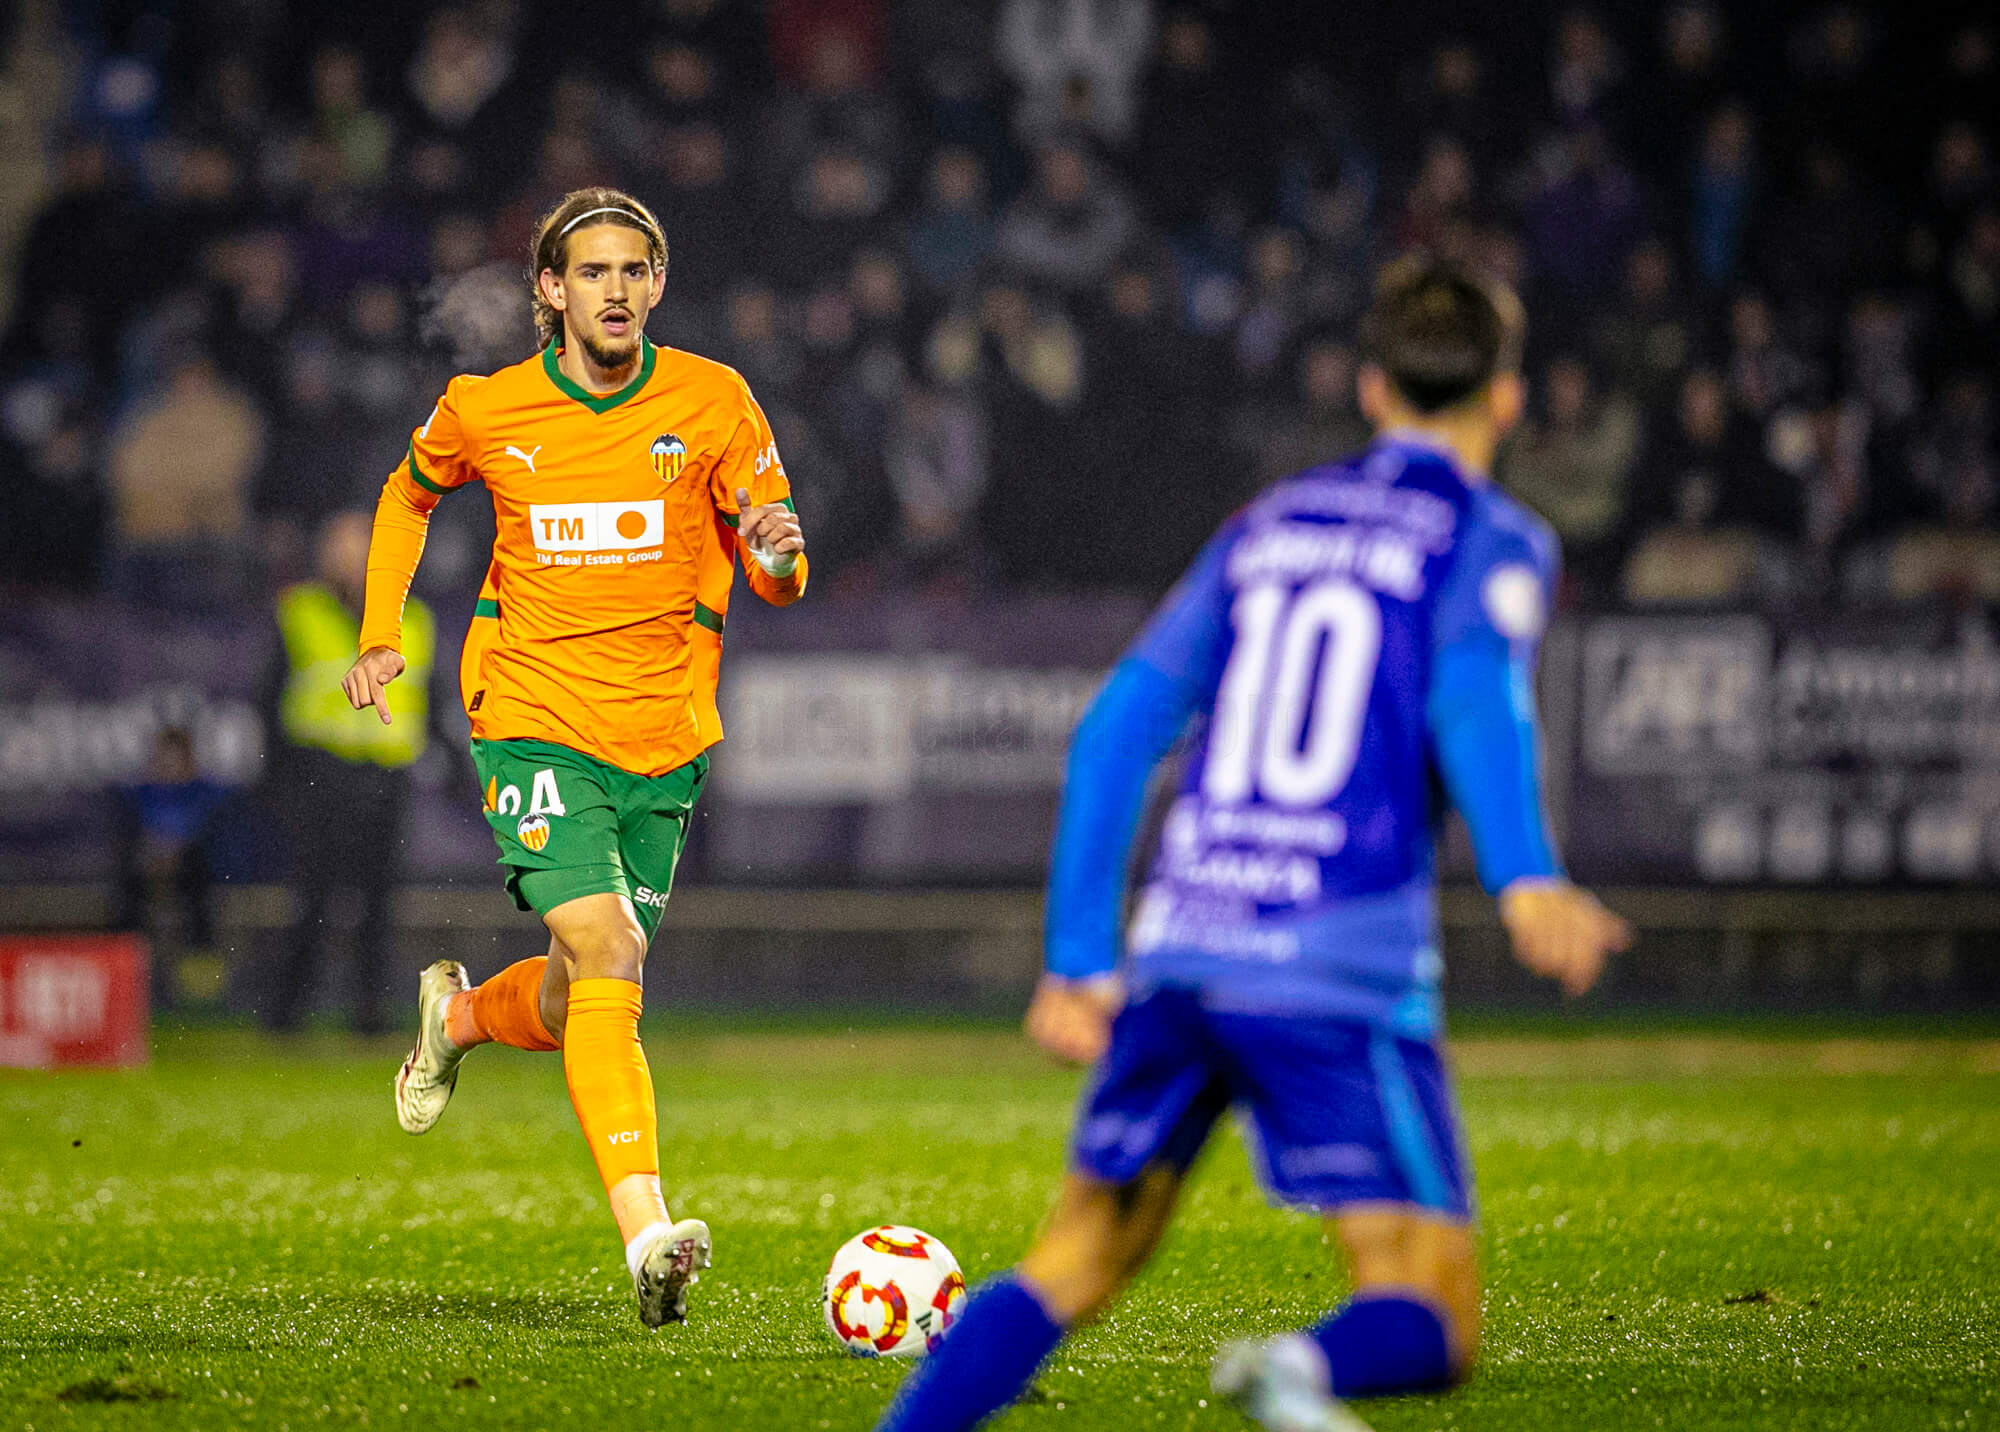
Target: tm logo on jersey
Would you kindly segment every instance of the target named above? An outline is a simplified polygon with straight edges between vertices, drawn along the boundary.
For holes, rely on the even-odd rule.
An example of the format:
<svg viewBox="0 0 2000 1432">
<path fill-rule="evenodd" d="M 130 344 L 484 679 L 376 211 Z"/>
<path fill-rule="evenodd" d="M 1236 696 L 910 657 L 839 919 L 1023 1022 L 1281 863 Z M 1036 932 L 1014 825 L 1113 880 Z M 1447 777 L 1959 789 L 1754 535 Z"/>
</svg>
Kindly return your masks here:
<svg viewBox="0 0 2000 1432">
<path fill-rule="evenodd" d="M 663 500 L 655 499 L 629 502 L 597 502 L 530 505 L 529 522 L 537 561 L 546 565 L 571 566 L 617 565 L 660 560 L 665 531 Z"/>
</svg>

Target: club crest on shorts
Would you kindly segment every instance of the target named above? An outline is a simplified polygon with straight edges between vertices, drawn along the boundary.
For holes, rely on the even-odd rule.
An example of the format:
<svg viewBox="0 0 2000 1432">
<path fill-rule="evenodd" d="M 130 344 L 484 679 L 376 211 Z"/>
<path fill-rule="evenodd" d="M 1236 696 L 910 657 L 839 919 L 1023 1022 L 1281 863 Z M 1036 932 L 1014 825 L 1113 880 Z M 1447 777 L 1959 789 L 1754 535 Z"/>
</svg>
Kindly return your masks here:
<svg viewBox="0 0 2000 1432">
<path fill-rule="evenodd" d="M 685 445 L 675 434 L 667 433 L 654 438 L 650 448 L 651 460 L 657 477 L 664 483 L 670 483 L 680 475 L 686 460 L 687 452 Z"/>
<path fill-rule="evenodd" d="M 550 833 L 550 825 L 546 815 L 534 814 L 522 818 L 517 825 L 517 835 L 521 843 L 531 851 L 539 852 L 547 846 Z"/>
</svg>

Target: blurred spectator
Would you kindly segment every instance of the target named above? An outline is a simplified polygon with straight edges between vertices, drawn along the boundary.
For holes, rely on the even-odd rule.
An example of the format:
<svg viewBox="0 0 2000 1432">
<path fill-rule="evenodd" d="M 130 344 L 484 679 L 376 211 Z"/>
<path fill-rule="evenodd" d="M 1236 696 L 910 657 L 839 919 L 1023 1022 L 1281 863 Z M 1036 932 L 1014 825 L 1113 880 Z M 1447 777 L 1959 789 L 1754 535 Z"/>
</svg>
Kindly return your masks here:
<svg viewBox="0 0 2000 1432">
<path fill-rule="evenodd" d="M 1256 489 L 1235 449 L 1224 405 L 1229 389 L 1228 340 L 1176 331 L 1171 282 L 1163 257 L 1142 253 L 1119 265 L 1084 312 L 1084 442 L 1091 453 L 1090 484 L 1094 497 L 1116 511 L 1147 511 L 1148 541 L 1121 552 L 1115 572 L 1104 573 L 1103 585 L 1159 586 L 1172 580 L 1219 519 Z"/>
<path fill-rule="evenodd" d="M 317 535 L 315 577 L 281 591 L 276 606 L 278 644 L 265 695 L 271 726 L 280 736 L 270 759 L 271 798 L 289 833 L 293 860 L 295 919 L 284 948 L 288 957 L 260 1011 L 269 1029 L 295 1031 L 311 1006 L 323 951 L 337 942 L 328 918 L 335 892 L 354 891 L 360 899 L 359 923 L 338 942 L 345 947 L 353 997 L 351 1023 L 358 1033 L 377 1033 L 386 1027 L 382 1006 L 390 957 L 389 900 L 402 860 L 411 768 L 427 748 L 432 720 L 430 689 L 436 642 L 434 618 L 421 600 L 412 597 L 404 610 L 404 671 L 392 689 L 396 721 L 385 726 L 373 709 L 352 710 L 339 683 L 356 653 L 372 519 L 366 511 L 349 511 L 329 519 Z"/>
<path fill-rule="evenodd" d="M 1761 434 L 1746 416 L 1732 409 L 1723 379 L 1711 368 L 1692 370 L 1683 381 L 1674 421 L 1657 440 L 1649 444 L 1640 471 L 1638 514 L 1643 519 L 1665 518 L 1689 529 L 1748 528 L 1789 540 L 1801 535 L 1801 512 L 1796 482 L 1765 459 Z"/>
<path fill-rule="evenodd" d="M 1825 307 L 1858 287 L 1882 281 L 1893 269 L 1897 234 L 1894 214 L 1856 173 L 1849 157 L 1825 142 L 1814 142 L 1808 149 L 1789 193 L 1775 205 L 1760 246 L 1762 266 L 1789 306 L 1811 308 L 1819 324 L 1826 324 Z"/>
<path fill-rule="evenodd" d="M 1858 404 L 1830 402 L 1782 415 L 1772 428 L 1768 450 L 1775 464 L 1794 478 L 1801 496 L 1801 547 L 1816 576 L 1831 576 L 1835 557 L 1857 535 L 1858 525 L 1866 515 L 1871 495 L 1871 478 L 1868 455 L 1870 425 L 1866 411 Z"/>
<path fill-rule="evenodd" d="M 511 37 L 494 19 L 505 11 L 487 10 L 484 14 L 447 5 L 432 12 L 425 25 L 423 40 L 407 71 L 407 86 L 423 121 L 434 130 L 456 133 L 465 131 L 494 102 L 511 75 L 516 59 Z"/>
<path fill-rule="evenodd" d="M 1435 46 L 1406 100 L 1407 132 L 1414 135 L 1447 137 L 1486 167 L 1499 159 L 1498 147 L 1505 139 L 1491 123 L 1492 103 L 1483 55 L 1468 39 L 1456 35 Z"/>
<path fill-rule="evenodd" d="M 1896 107 L 1896 98 L 1877 84 L 1874 71 L 1878 37 L 1875 15 L 1843 0 L 1808 11 L 1788 38 L 1786 56 L 1792 82 L 1782 114 L 1795 140 L 1815 135 L 1858 155 L 1874 154 L 1879 136 L 1894 129 L 1887 112 Z"/>
<path fill-rule="evenodd" d="M 1929 166 L 1928 183 L 1911 241 L 1921 268 L 1934 269 L 1955 249 L 1972 217 L 1996 198 L 1996 178 L 1987 139 L 1971 122 L 1961 120 L 1945 125 L 1936 138 Z"/>
<path fill-rule="evenodd" d="M 1528 421 L 1504 449 L 1497 476 L 1507 490 L 1547 520 L 1562 540 L 1564 570 L 1589 598 L 1608 595 L 1625 536 L 1630 478 L 1639 449 L 1641 426 L 1637 407 L 1625 394 L 1596 392 L 1589 366 L 1575 355 L 1562 355 L 1546 364 L 1539 383 L 1541 411 Z"/>
<path fill-rule="evenodd" d="M 762 275 L 795 290 L 842 271 L 858 246 L 878 240 L 883 212 L 893 195 L 888 171 L 851 149 L 829 147 L 816 152 L 807 162 L 790 192 L 786 213 L 772 225 L 772 242 L 760 251 L 758 268 Z"/>
<path fill-rule="evenodd" d="M 14 473 L 7 499 L 9 522 L 0 525 L 0 564 L 4 564 L 4 581 L 85 593 L 95 588 L 100 576 L 107 523 L 96 432 L 80 410 L 67 411 L 49 392 L 30 393 L 18 388 L 9 393 L 6 407 L 7 442 L 0 443 L 0 460 Z"/>
<path fill-rule="evenodd" d="M 825 85 L 829 58 L 846 83 L 861 87 L 879 85 L 886 72 L 887 21 L 885 0 L 769 0 L 770 53 L 780 82 L 791 89 L 813 89 Z"/>
<path fill-rule="evenodd" d="M 726 93 L 745 95 L 766 90 L 769 82 L 770 60 L 762 17 L 748 0 L 660 0 L 648 9 L 647 18 L 660 42 L 696 47 L 717 66 L 716 84 Z"/>
<path fill-rule="evenodd" d="M 216 819 L 228 798 L 228 790 L 200 777 L 191 733 L 182 726 L 165 726 L 154 736 L 145 781 L 120 789 L 119 882 L 113 928 L 143 933 L 152 945 L 151 975 L 153 1008 L 172 1009 L 179 1001 L 175 972 L 181 952 L 212 952 L 216 942 L 215 907 L 209 847 Z"/>
<path fill-rule="evenodd" d="M 932 347 L 926 379 L 907 390 L 886 460 L 901 522 L 901 546 L 913 580 L 962 582 L 980 566 L 974 517 L 990 480 L 990 439 L 984 413 L 970 382 L 976 363 L 976 349 L 955 330 L 941 330 Z"/>
<path fill-rule="evenodd" d="M 1260 487 L 1359 450 L 1369 442 L 1372 431 L 1355 404 L 1356 356 L 1351 346 L 1335 337 L 1322 337 L 1305 344 L 1294 361 L 1297 394 L 1281 404 L 1255 404 L 1244 416 L 1239 442 L 1256 453 Z"/>
<path fill-rule="evenodd" d="M 18 289 L 27 299 L 19 312 L 29 320 L 38 305 L 61 301 L 77 305 L 85 316 L 86 330 L 96 338 L 89 346 L 101 377 L 108 379 L 117 330 L 139 298 L 167 280 L 171 271 L 162 263 L 162 249 L 152 243 L 154 224 L 151 213 L 114 170 L 106 147 L 95 143 L 75 143 L 64 150 L 59 166 L 60 182 L 56 194 L 30 224 L 19 249 Z"/>
<path fill-rule="evenodd" d="M 1960 243 L 1951 255 L 1947 270 L 1935 345 L 1947 364 L 1980 364 L 1990 371 L 2000 366 L 2000 207 L 1990 202 L 1974 214 Z"/>
<path fill-rule="evenodd" d="M 1170 13 L 1160 34 L 1158 62 L 1146 80 L 1134 151 L 1139 188 L 1152 221 L 1172 230 L 1197 221 L 1212 198 L 1225 190 L 1246 189 L 1257 177 L 1243 161 L 1254 149 L 1254 136 L 1247 109 L 1259 99 L 1223 68 L 1208 20 L 1189 9 Z"/>
<path fill-rule="evenodd" d="M 1943 386 L 1937 412 L 1916 443 L 1910 459 L 1909 503 L 1900 518 L 1955 527 L 1995 526 L 2000 514 L 2000 446 L 1996 445 L 1993 378 L 1990 371 L 1966 370 L 1953 374 Z"/>
<path fill-rule="evenodd" d="M 1915 414 L 1920 392 L 1914 365 L 1915 315 L 1908 306 L 1883 293 L 1867 293 L 1857 299 L 1847 316 L 1844 335 L 1845 387 L 1862 403 L 1876 423 L 1899 426 Z"/>
<path fill-rule="evenodd" d="M 135 409 L 113 434 L 107 465 L 115 555 L 114 584 L 123 596 L 146 603 L 203 606 L 241 594 L 247 565 L 245 520 L 257 471 L 264 454 L 267 424 L 249 396 L 221 376 L 206 353 L 188 350 L 175 360 L 160 391 Z"/>
<path fill-rule="evenodd" d="M 1132 136 L 1138 109 L 1138 81 L 1151 49 L 1154 18 L 1151 0 L 1002 0 L 996 26 L 996 54 L 1000 67 L 1021 91 L 1015 117 L 1017 131 L 1030 142 L 1043 142 L 1061 130 L 1085 130 L 1109 145 L 1120 146 Z"/>
<path fill-rule="evenodd" d="M 1093 287 L 1101 282 L 1137 230 L 1131 206 L 1113 177 L 1095 166 L 1080 144 L 1060 141 L 1043 148 L 1038 159 L 1034 184 L 1008 207 L 1000 221 L 994 251 L 997 260 L 1025 278 L 1068 293 Z"/>
<path fill-rule="evenodd" d="M 776 106 L 770 120 L 764 167 L 779 182 L 795 182 L 800 169 L 820 153 L 838 151 L 868 171 L 870 184 L 886 194 L 895 181 L 899 154 L 900 126 L 897 107 L 887 92 L 873 87 L 878 63 L 872 61 L 867 41 L 855 28 L 862 23 L 852 10 L 872 8 L 850 0 L 846 8 L 837 5 L 825 18 L 824 39 L 800 53 L 803 66 Z M 808 5 L 790 7 L 802 16 L 812 13 Z"/>
<path fill-rule="evenodd" d="M 1799 399 L 1816 378 L 1808 365 L 1782 341 L 1775 316 L 1762 294 L 1744 291 L 1731 300 L 1728 315 L 1730 350 L 1727 375 L 1732 401 L 1741 410 L 1760 420 L 1767 419 L 1781 406 Z"/>
<path fill-rule="evenodd" d="M 1247 384 L 1260 385 L 1273 376 L 1308 316 L 1303 288 L 1305 255 L 1298 236 L 1284 229 L 1268 229 L 1254 237 L 1248 262 L 1250 285 L 1236 328 L 1234 348 L 1238 374 Z"/>
<path fill-rule="evenodd" d="M 1527 230 L 1531 257 L 1539 271 L 1563 299 L 1592 302 L 1618 284 L 1629 251 L 1643 233 L 1643 214 L 1638 184 L 1611 151 L 1602 128 L 1588 126 L 1572 130 L 1561 149 L 1559 161 L 1527 208 Z"/>
<path fill-rule="evenodd" d="M 340 182 L 351 187 L 372 187 L 385 178 L 394 136 L 387 117 L 368 105 L 362 56 L 350 46 L 336 44 L 323 48 L 313 58 L 311 73 L 314 134 L 336 156 Z"/>
<path fill-rule="evenodd" d="M 1611 120 L 1615 95 L 1624 78 L 1624 61 L 1601 19 L 1587 8 L 1577 7 L 1564 12 L 1557 21 L 1554 53 L 1550 69 L 1551 108 L 1559 125 L 1566 129 L 1599 127 Z"/>
<path fill-rule="evenodd" d="M 755 281 L 738 284 L 727 297 L 726 335 L 717 354 L 743 374 L 753 391 L 768 405 L 790 393 L 798 380 L 798 356 L 781 328 L 779 297 L 771 287 Z"/>
<path fill-rule="evenodd" d="M 1101 575 L 1102 545 L 1086 524 L 1049 519 L 1072 508 L 1077 496 L 1075 454 L 1085 450 L 1089 428 L 1079 409 L 1084 393 L 1084 354 L 1076 329 L 1058 310 L 1037 304 L 1021 286 L 998 282 L 983 293 L 979 313 L 982 386 L 992 432 L 1003 435 L 1005 459 L 995 470 L 979 518 L 1001 578 L 1010 583 L 1086 587 Z"/>
<path fill-rule="evenodd" d="M 732 157 L 724 129 L 710 120 L 677 127 L 665 134 L 660 149 L 662 186 L 655 210 L 670 235 L 670 274 L 677 292 L 715 293 L 746 266 L 743 237 L 751 222 L 751 210 L 742 201 L 743 185 L 732 167 Z"/>
<path fill-rule="evenodd" d="M 993 223 L 989 212 L 987 178 L 979 157 L 970 149 L 951 147 L 937 151 L 928 167 L 921 206 L 911 218 L 905 244 L 917 277 L 939 294 L 959 294 L 975 278 L 993 243 Z"/>
<path fill-rule="evenodd" d="M 1651 237 L 1634 248 L 1626 261 L 1624 286 L 1617 301 L 1601 310 L 1592 328 L 1591 344 L 1595 358 L 1613 388 L 1632 394 L 1644 407 L 1656 412 L 1671 403 L 1678 392 L 1681 374 L 1693 353 L 1696 338 L 1695 317 L 1684 291 L 1676 284 L 1671 251 L 1663 241 Z"/>
<path fill-rule="evenodd" d="M 1661 12 L 1658 60 L 1634 115 L 1635 155 L 1657 173 L 1679 177 L 1693 171 L 1701 119 L 1715 110 L 1733 87 L 1728 59 L 1729 37 L 1725 18 L 1713 0 L 1679 0 Z"/>
<path fill-rule="evenodd" d="M 1720 106 L 1708 119 L 1692 178 L 1692 247 L 1696 274 L 1713 286 L 1725 285 L 1735 276 L 1752 214 L 1756 181 L 1752 120 L 1745 105 L 1731 100 Z"/>
</svg>

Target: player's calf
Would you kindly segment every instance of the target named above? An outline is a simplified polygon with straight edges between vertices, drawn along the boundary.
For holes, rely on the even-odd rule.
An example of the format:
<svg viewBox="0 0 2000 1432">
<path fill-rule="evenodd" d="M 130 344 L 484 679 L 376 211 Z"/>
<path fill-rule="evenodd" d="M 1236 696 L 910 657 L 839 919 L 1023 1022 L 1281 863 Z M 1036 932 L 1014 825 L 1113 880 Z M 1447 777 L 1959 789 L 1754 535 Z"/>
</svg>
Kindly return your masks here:
<svg viewBox="0 0 2000 1432">
<path fill-rule="evenodd" d="M 1440 1384 L 1461 1381 L 1469 1375 L 1478 1353 L 1481 1311 L 1476 1252 L 1471 1227 L 1461 1221 L 1409 1207 L 1365 1207 L 1347 1210 L 1330 1221 L 1346 1258 L 1356 1296 L 1354 1306 L 1370 1301 L 1403 1301 L 1421 1306 L 1425 1315 L 1405 1314 L 1405 1322 L 1427 1326 L 1426 1319 L 1437 1321 L 1444 1339 L 1446 1372 Z"/>
<path fill-rule="evenodd" d="M 1065 1182 L 1047 1226 L 1019 1267 L 977 1288 L 949 1333 L 905 1382 L 878 1427 L 878 1432 L 966 1432 L 1018 1398 L 1069 1331 L 1107 1308 L 1149 1257 L 1170 1218 L 1182 1175 L 1177 1167 L 1160 1163 L 1125 1185 L 1112 1185 L 1072 1175 Z"/>
</svg>

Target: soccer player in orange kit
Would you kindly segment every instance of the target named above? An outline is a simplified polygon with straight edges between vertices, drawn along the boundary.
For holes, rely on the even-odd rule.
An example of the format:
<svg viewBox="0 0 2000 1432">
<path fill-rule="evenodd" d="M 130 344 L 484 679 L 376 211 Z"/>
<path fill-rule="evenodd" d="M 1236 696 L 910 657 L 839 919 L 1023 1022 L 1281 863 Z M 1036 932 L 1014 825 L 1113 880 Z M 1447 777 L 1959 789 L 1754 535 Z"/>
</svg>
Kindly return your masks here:
<svg viewBox="0 0 2000 1432">
<path fill-rule="evenodd" d="M 661 1192 L 654 1088 L 638 1034 L 643 956 L 660 919 L 714 742 L 722 736 L 715 700 L 724 616 L 739 555 L 753 591 L 776 606 L 797 600 L 808 579 L 803 539 L 771 430 L 742 378 L 727 366 L 650 343 L 643 328 L 665 285 L 668 249 L 658 221 L 640 202 L 612 188 L 571 192 L 541 223 L 531 260 L 540 354 L 488 377 L 457 376 L 386 481 L 374 521 L 359 658 L 342 682 L 351 703 L 391 719 L 387 687 L 401 671 L 400 616 L 433 508 L 452 489 L 483 479 L 493 500 L 498 533 L 459 671 L 487 813 L 516 905 L 539 913 L 550 934 L 549 954 L 520 961 L 473 988 L 462 965 L 440 960 L 421 976 L 419 1040 L 394 1081 L 398 1122 L 413 1135 L 432 1128 L 451 1096 L 464 1053 L 486 1041 L 562 1053 L 566 1082 L 618 1224 L 646 1326 L 684 1319 L 688 1287 L 711 1261 L 711 1231 L 698 1219 L 673 1220 Z"/>
</svg>

